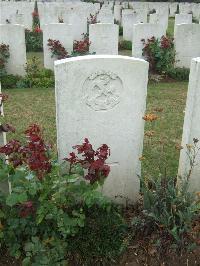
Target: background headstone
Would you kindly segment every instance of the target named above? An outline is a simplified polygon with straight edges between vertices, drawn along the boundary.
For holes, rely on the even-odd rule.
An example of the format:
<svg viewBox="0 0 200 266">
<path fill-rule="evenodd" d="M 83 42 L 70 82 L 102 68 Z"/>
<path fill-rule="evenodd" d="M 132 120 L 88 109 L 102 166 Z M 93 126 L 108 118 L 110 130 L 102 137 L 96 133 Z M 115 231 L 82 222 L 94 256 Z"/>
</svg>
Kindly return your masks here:
<svg viewBox="0 0 200 266">
<path fill-rule="evenodd" d="M 176 25 L 175 30 L 174 38 L 176 54 L 176 66 L 179 67 L 183 67 L 190 68 L 191 60 L 192 58 L 199 57 L 200 55 L 200 24 L 178 24 L 180 25 Z"/>
<path fill-rule="evenodd" d="M 91 24 L 89 27 L 89 39 L 91 43 L 89 49 L 91 54 L 92 53 L 96 53 L 97 55 L 108 54 L 113 55 L 117 55 L 118 53 L 118 46 L 119 30 L 119 26 L 115 24 L 106 24 L 98 23 L 96 24 Z"/>
<path fill-rule="evenodd" d="M 189 82 L 189 86 L 188 90 L 186 108 L 185 112 L 185 116 L 183 130 L 182 145 L 184 149 L 181 150 L 179 165 L 179 176 L 185 177 L 188 175 L 190 167 L 189 156 L 188 158 L 186 144 L 193 144 L 193 138 L 200 139 L 200 82 L 200 57 L 192 60 L 191 67 Z M 200 191 L 200 156 L 199 152 L 195 162 L 196 166 L 193 169 L 192 174 L 190 178 L 190 187 L 192 191 Z M 199 142 L 198 145 L 199 147 Z"/>
<path fill-rule="evenodd" d="M 1 24 L 0 27 L 0 43 L 5 43 L 3 44 L 9 45 L 10 59 L 9 57 L 8 62 L 6 65 L 6 69 L 8 74 L 20 75 L 23 76 L 25 75 L 26 57 L 25 33 L 25 29 L 24 26 L 20 25 L 5 24 Z"/>
<path fill-rule="evenodd" d="M 72 25 L 67 24 L 63 23 L 57 23 L 53 24 L 54 23 L 50 24 L 44 25 L 43 30 L 43 40 L 44 60 L 44 67 L 48 69 L 54 69 L 54 61 L 58 60 L 54 57 L 52 57 L 52 54 L 47 45 L 48 43 L 48 39 L 57 40 L 58 40 L 70 55 L 73 50 L 73 40 L 72 29 Z"/>
</svg>

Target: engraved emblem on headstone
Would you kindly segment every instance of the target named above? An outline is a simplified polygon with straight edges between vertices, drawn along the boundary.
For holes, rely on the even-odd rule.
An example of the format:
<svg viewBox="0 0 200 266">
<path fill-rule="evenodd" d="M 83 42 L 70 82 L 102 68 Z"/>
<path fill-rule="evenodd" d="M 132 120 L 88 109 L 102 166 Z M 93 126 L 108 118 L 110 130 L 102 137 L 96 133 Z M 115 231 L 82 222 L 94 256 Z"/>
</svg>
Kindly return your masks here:
<svg viewBox="0 0 200 266">
<path fill-rule="evenodd" d="M 85 81 L 83 85 L 83 97 L 86 104 L 91 108 L 96 111 L 107 110 L 111 109 L 116 106 L 120 102 L 120 98 L 123 87 L 121 79 L 115 74 L 111 72 L 102 71 L 98 71 L 90 75 Z"/>
</svg>

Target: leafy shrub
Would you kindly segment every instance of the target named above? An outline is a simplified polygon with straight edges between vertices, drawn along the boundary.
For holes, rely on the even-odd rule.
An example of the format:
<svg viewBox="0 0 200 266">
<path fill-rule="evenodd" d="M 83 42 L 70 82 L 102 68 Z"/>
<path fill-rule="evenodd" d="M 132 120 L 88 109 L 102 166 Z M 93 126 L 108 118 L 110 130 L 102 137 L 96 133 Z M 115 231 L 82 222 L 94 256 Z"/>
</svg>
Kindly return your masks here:
<svg viewBox="0 0 200 266">
<path fill-rule="evenodd" d="M 59 60 L 59 59 L 63 59 L 69 57 L 68 53 L 64 47 L 62 45 L 59 40 L 57 40 L 49 39 L 47 45 L 52 54 L 51 56 L 54 57 Z"/>
<path fill-rule="evenodd" d="M 41 68 L 39 66 L 39 62 L 38 58 L 34 57 L 28 61 L 25 68 L 26 72 L 26 76 L 23 78 L 22 78 L 17 82 L 16 87 L 21 88 L 30 88 L 34 87 L 39 88 L 43 88 L 54 87 L 54 74 L 52 70 Z"/>
<path fill-rule="evenodd" d="M 184 248 L 186 244 L 185 240 L 187 235 L 191 232 L 192 223 L 200 210 L 200 204 L 196 203 L 194 194 L 189 192 L 189 185 L 187 180 L 181 178 L 178 187 L 176 183 L 176 178 L 159 176 L 159 177 L 146 180 L 141 179 L 142 185 L 142 193 L 144 201 L 144 213 L 147 220 L 149 219 L 156 227 L 160 228 L 168 234 L 168 235 L 175 244 L 178 249 Z"/>
<path fill-rule="evenodd" d="M 12 185 L 12 192 L 8 195 L 1 194 L 0 198 L 1 202 L 0 215 L 0 235 L 1 245 L 7 247 L 11 255 L 23 260 L 23 265 L 64 265 L 70 255 L 72 256 L 81 255 L 88 243 L 82 240 L 81 236 L 85 238 L 90 236 L 89 243 L 94 243 L 94 238 L 96 235 L 96 246 L 101 249 L 90 247 L 95 257 L 103 259 L 110 259 L 117 254 L 122 248 L 124 228 L 123 222 L 119 214 L 113 210 L 111 203 L 97 190 L 109 173 L 110 169 L 106 162 L 109 155 L 109 148 L 105 143 L 95 151 L 87 139 L 80 145 L 74 146 L 75 152 L 70 153 L 70 157 L 65 159 L 69 164 L 59 164 L 51 159 L 50 146 L 45 143 L 42 137 L 40 128 L 36 125 L 32 125 L 25 131 L 26 139 L 24 144 L 16 140 L 12 140 L 4 146 L 0 148 L 1 153 L 9 156 L 9 165 L 2 160 L 0 162 L 0 179 L 5 181 L 8 177 Z M 90 261 L 91 257 L 89 249 L 86 254 Z M 102 230 L 100 233 L 98 229 L 99 225 Z M 103 242 L 102 235 L 105 241 L 105 247 Z M 107 248 L 106 255 L 103 254 Z M 79 247 L 78 242 L 80 242 L 80 250 Z"/>
<path fill-rule="evenodd" d="M 169 69 L 167 72 L 167 75 L 172 78 L 179 81 L 185 81 L 183 80 L 188 81 L 189 79 L 190 69 L 184 68 L 171 68 L 173 69 Z"/>
<path fill-rule="evenodd" d="M 167 249 L 167 245 L 170 249 L 174 249 L 178 251 L 183 251 L 184 249 L 191 248 L 196 243 L 192 235 L 192 224 L 199 215 L 200 207 L 200 202 L 194 193 L 189 191 L 189 184 L 192 171 L 196 164 L 196 158 L 200 148 L 198 145 L 198 140 L 194 138 L 192 146 L 191 144 L 186 145 L 190 163 L 190 168 L 187 175 L 183 177 L 172 177 L 167 174 L 165 153 L 164 155 L 165 148 L 163 143 L 161 151 L 156 159 L 156 165 L 159 169 L 159 174 L 156 176 L 147 176 L 147 174 L 140 177 L 141 185 L 141 193 L 143 200 L 143 212 L 139 216 L 134 218 L 133 222 L 134 228 L 134 234 L 149 235 L 154 241 L 155 248 L 162 253 Z M 154 150 L 154 145 L 163 140 L 153 139 L 156 134 L 155 130 L 150 130 L 144 133 L 148 138 L 148 142 Z M 159 119 L 158 115 L 154 113 L 144 115 L 143 119 L 148 122 L 153 126 L 155 121 Z M 151 159 L 148 153 L 145 153 L 140 159 L 146 161 L 145 157 Z M 183 147 L 176 145 L 176 148 L 179 152 Z M 162 112 L 162 108 L 156 108 L 156 112 Z"/>
<path fill-rule="evenodd" d="M 89 38 L 88 34 L 83 34 L 83 39 L 80 41 L 76 41 L 75 39 L 73 47 L 73 53 L 71 54 L 72 58 L 74 56 L 86 55 L 89 54 L 89 47 L 91 43 L 89 42 Z"/>
<path fill-rule="evenodd" d="M 121 216 L 118 210 L 113 206 L 107 210 L 100 208 L 98 206 L 91 209 L 86 209 L 86 219 L 85 226 L 80 229 L 79 233 L 70 239 L 69 243 L 69 247 L 70 253 L 74 254 L 73 265 L 92 265 L 95 263 L 100 263 L 103 261 L 105 265 L 110 265 L 110 263 L 120 255 L 125 248 L 124 240 L 126 236 L 127 232 L 127 227 Z"/>
<path fill-rule="evenodd" d="M 131 41 L 127 41 L 123 40 L 124 41 L 120 41 L 119 44 L 119 49 L 122 50 L 132 50 L 132 42 Z"/>
<path fill-rule="evenodd" d="M 32 26 L 32 27 L 34 31 L 37 27 L 39 30 L 40 26 L 40 22 L 38 9 L 37 2 L 38 1 L 35 1 L 34 8 L 34 10 L 32 14 L 32 21 L 33 19 Z"/>
<path fill-rule="evenodd" d="M 50 56 L 54 57 L 59 60 L 60 59 L 61 59 L 78 56 L 86 55 L 90 54 L 89 51 L 90 41 L 89 43 L 89 38 L 88 34 L 81 34 L 83 35 L 83 39 L 79 41 L 75 40 L 73 46 L 73 51 L 70 55 L 62 45 L 59 40 L 55 40 L 49 39 L 48 42 L 49 50 L 50 50 L 52 55 Z"/>
<path fill-rule="evenodd" d="M 157 39 L 154 37 L 151 38 L 146 40 L 142 39 L 141 41 L 142 41 L 144 46 L 143 51 L 143 55 L 149 63 L 150 71 L 152 72 L 156 72 L 160 74 L 164 74 L 169 70 L 173 68 L 175 60 L 175 52 L 173 40 L 172 38 L 164 36 L 162 36 L 161 39 Z"/>
<path fill-rule="evenodd" d="M 4 76 L 6 73 L 6 63 L 7 63 L 10 56 L 9 47 L 10 46 L 3 43 L 1 43 L 0 46 L 0 77 Z"/>
<path fill-rule="evenodd" d="M 30 31 L 26 29 L 25 33 L 26 47 L 26 51 L 29 52 L 42 52 L 43 50 L 43 32 L 38 30 L 39 29 L 33 30 L 35 31 Z"/>
<path fill-rule="evenodd" d="M 4 75 L 1 79 L 2 90 L 3 89 L 9 89 L 16 88 L 16 84 L 22 79 L 22 77 L 15 75 Z"/>
<path fill-rule="evenodd" d="M 25 33 L 26 49 L 27 52 L 38 52 L 43 51 L 43 35 L 42 31 L 40 27 L 40 22 L 38 10 L 37 2 L 36 0 L 34 6 L 34 10 L 32 13 L 32 31 L 26 29 Z"/>
</svg>

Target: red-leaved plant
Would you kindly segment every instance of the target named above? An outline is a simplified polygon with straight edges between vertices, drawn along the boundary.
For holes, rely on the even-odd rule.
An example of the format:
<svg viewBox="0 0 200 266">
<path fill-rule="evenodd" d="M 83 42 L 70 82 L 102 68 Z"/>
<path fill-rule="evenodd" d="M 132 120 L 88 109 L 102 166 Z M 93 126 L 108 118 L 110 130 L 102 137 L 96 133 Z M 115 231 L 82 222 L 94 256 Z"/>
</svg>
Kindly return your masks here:
<svg viewBox="0 0 200 266">
<path fill-rule="evenodd" d="M 4 76 L 6 73 L 6 63 L 7 63 L 10 56 L 9 47 L 10 46 L 3 43 L 1 43 L 0 46 L 0 77 Z"/>
<path fill-rule="evenodd" d="M 0 153 L 7 155 L 9 163 L 15 168 L 21 165 L 25 164 L 30 170 L 35 172 L 38 178 L 38 179 L 42 179 L 45 175 L 50 172 L 51 168 L 51 163 L 50 159 L 49 152 L 50 147 L 44 143 L 44 141 L 42 138 L 41 131 L 38 125 L 33 124 L 25 131 L 26 139 L 26 143 L 24 146 L 19 140 L 12 140 L 4 146 L 0 148 Z"/>
<path fill-rule="evenodd" d="M 173 38 L 167 36 L 163 36 L 159 39 L 154 37 L 154 36 L 146 40 L 144 39 L 140 40 L 143 44 L 143 55 L 149 63 L 149 67 L 151 72 L 157 72 L 160 74 L 165 74 L 174 67 L 175 57 L 175 52 Z"/>
<path fill-rule="evenodd" d="M 96 24 L 97 22 L 97 15 L 94 15 L 90 14 L 89 18 L 87 20 L 88 24 Z"/>
<path fill-rule="evenodd" d="M 48 41 L 47 45 L 52 54 L 52 57 L 56 57 L 58 60 L 62 59 L 67 58 L 69 57 L 68 53 L 64 47 L 62 45 L 59 40 L 48 39 Z"/>
<path fill-rule="evenodd" d="M 81 34 L 83 35 L 83 39 L 80 41 L 75 40 L 74 43 L 74 52 L 79 54 L 82 55 L 87 54 L 89 51 L 89 47 L 91 43 L 90 43 L 88 34 Z"/>
<path fill-rule="evenodd" d="M 70 168 L 69 172 L 71 172 L 73 168 L 74 165 L 79 164 L 85 169 L 87 170 L 87 172 L 84 177 L 85 179 L 90 181 L 91 184 L 96 183 L 94 182 L 99 181 L 103 178 L 107 177 L 110 171 L 110 168 L 105 162 L 110 155 L 110 151 L 109 147 L 105 144 L 102 145 L 95 151 L 87 138 L 86 137 L 82 145 L 77 145 L 73 147 L 76 151 L 76 153 L 71 151 L 70 156 L 70 157 L 63 159 L 70 163 Z M 77 154 L 82 156 L 82 158 L 78 158 Z"/>
</svg>

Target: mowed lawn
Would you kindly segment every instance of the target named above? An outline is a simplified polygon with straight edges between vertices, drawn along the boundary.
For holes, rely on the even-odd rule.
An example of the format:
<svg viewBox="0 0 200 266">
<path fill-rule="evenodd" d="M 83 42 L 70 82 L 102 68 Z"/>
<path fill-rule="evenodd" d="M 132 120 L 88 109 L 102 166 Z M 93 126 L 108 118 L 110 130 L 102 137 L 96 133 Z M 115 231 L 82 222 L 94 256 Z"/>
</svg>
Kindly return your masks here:
<svg viewBox="0 0 200 266">
<path fill-rule="evenodd" d="M 155 134 L 151 141 L 145 135 L 144 148 L 144 155 L 146 159 L 143 162 L 143 172 L 146 175 L 158 173 L 160 164 L 163 166 L 165 162 L 169 174 L 175 175 L 177 170 L 179 153 L 175 148 L 175 144 L 180 144 L 181 140 L 183 121 L 188 82 L 171 82 L 169 83 L 151 83 L 148 87 L 147 112 L 154 112 L 160 117 L 155 123 L 146 123 L 145 131 L 154 130 Z M 16 89 L 3 91 L 9 95 L 9 101 L 4 105 L 4 109 L 7 121 L 15 126 L 17 130 L 15 134 L 8 134 L 8 140 L 14 138 L 19 139 L 23 139 L 23 133 L 27 126 L 33 123 L 38 123 L 41 127 L 46 141 L 52 144 L 54 153 L 56 156 L 56 133 L 55 110 L 55 103 L 54 88 L 49 88 L 47 89 Z M 164 152 L 159 153 L 163 148 L 163 142 L 164 144 Z M 75 143 L 71 143 L 73 146 Z"/>
</svg>

